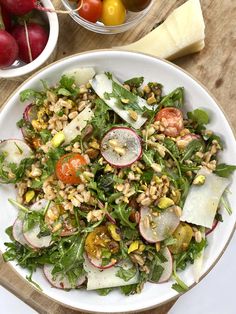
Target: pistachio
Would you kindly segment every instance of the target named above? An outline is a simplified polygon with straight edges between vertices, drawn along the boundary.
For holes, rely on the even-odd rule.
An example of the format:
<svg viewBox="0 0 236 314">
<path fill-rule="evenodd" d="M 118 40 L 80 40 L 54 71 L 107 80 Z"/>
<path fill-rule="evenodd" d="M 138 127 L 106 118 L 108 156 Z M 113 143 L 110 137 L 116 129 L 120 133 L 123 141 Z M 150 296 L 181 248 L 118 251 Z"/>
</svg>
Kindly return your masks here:
<svg viewBox="0 0 236 314">
<path fill-rule="evenodd" d="M 198 175 L 194 178 L 193 183 L 195 185 L 203 185 L 205 183 L 206 177 L 203 175 Z"/>
<path fill-rule="evenodd" d="M 113 224 L 109 224 L 108 227 L 108 229 L 111 235 L 114 240 L 119 242 L 120 240 L 121 242 L 120 230 Z"/>
<path fill-rule="evenodd" d="M 161 197 L 158 202 L 158 204 L 157 204 L 160 209 L 165 209 L 173 205 L 174 205 L 174 201 L 171 199 L 167 197 Z"/>
<path fill-rule="evenodd" d="M 28 203 L 34 198 L 35 194 L 36 193 L 32 190 L 28 190 L 30 191 L 27 191 L 25 195 L 25 199 L 26 203 Z"/>
<path fill-rule="evenodd" d="M 121 102 L 125 104 L 127 104 L 131 101 L 130 100 L 125 98 L 121 98 Z"/>
<path fill-rule="evenodd" d="M 105 173 L 110 172 L 114 172 L 114 169 L 108 164 L 107 164 L 104 169 L 104 171 Z"/>
<path fill-rule="evenodd" d="M 131 243 L 128 250 L 128 254 L 130 254 L 130 253 L 135 251 L 139 249 L 139 241 L 135 241 Z"/>
<path fill-rule="evenodd" d="M 65 140 L 65 136 L 63 132 L 64 131 L 59 131 L 61 132 L 56 133 L 52 139 L 51 142 L 52 146 L 55 148 L 59 147 Z"/>
</svg>

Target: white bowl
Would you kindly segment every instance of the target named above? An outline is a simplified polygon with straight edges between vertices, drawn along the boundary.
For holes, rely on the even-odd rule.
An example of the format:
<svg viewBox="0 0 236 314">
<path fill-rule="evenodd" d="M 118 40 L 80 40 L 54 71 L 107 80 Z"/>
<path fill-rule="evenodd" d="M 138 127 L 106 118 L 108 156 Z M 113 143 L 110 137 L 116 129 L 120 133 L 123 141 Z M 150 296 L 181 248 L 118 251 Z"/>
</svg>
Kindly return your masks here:
<svg viewBox="0 0 236 314">
<path fill-rule="evenodd" d="M 56 13 L 50 13 L 48 12 L 44 14 L 47 16 L 47 17 L 49 25 L 49 36 L 47 44 L 45 48 L 41 54 L 33 61 L 31 63 L 25 64 L 19 67 L 12 66 L 6 69 L 2 70 L 0 68 L 0 78 L 15 78 L 22 77 L 34 71 L 41 66 L 46 63 L 54 51 L 56 47 L 57 42 L 59 33 L 59 25 L 58 18 Z M 41 3 L 42 1 L 43 6 L 47 8 L 54 9 L 53 5 L 50 0 L 42 0 Z"/>
<path fill-rule="evenodd" d="M 55 84 L 65 70 L 83 66 L 93 66 L 98 70 L 113 71 L 117 77 L 122 80 L 137 76 L 144 76 L 147 81 L 157 81 L 163 84 L 165 94 L 179 86 L 185 86 L 185 101 L 188 111 L 200 107 L 204 108 L 210 113 L 211 119 L 209 128 L 221 135 L 225 143 L 225 148 L 220 157 L 225 163 L 236 164 L 236 144 L 234 136 L 229 124 L 223 112 L 206 89 L 187 73 L 171 63 L 146 55 L 122 51 L 95 51 L 69 57 L 52 64 L 36 74 L 24 83 L 11 97 L 6 104 L 0 115 L 0 138 L 22 138 L 21 134 L 15 125 L 22 115 L 25 105 L 19 102 L 19 92 L 28 88 L 41 88 L 40 79 L 47 80 L 49 84 Z M 160 284 L 146 284 L 142 293 L 127 297 L 122 295 L 117 290 L 102 298 L 95 292 L 88 292 L 84 290 L 76 290 L 68 292 L 52 288 L 42 274 L 41 269 L 34 275 L 34 279 L 42 287 L 44 294 L 68 306 L 83 311 L 88 311 L 112 313 L 134 311 L 148 309 L 162 304 L 178 296 L 177 292 L 171 288 L 172 282 Z M 218 260 L 224 251 L 234 231 L 236 218 L 236 209 L 231 216 L 222 210 L 224 222 L 219 224 L 215 230 L 208 237 L 209 244 L 205 252 L 205 257 L 203 265 L 203 276 L 208 273 Z M 14 222 L 18 211 L 8 203 L 7 198 L 16 196 L 13 188 L 9 186 L 3 186 L 0 192 L 1 206 L 0 235 L 0 251 L 5 252 L 4 242 L 10 241 L 5 233 L 5 229 Z M 179 275 L 189 287 L 194 286 L 193 270 L 191 265 Z M 12 266 L 23 278 L 28 274 L 26 270 L 18 266 L 13 261 Z M 236 199 L 232 193 L 229 197 L 232 208 L 236 208 Z M 231 191 L 236 191 L 236 175 L 232 179 Z M 233 263 L 228 267 L 234 267 Z"/>
</svg>

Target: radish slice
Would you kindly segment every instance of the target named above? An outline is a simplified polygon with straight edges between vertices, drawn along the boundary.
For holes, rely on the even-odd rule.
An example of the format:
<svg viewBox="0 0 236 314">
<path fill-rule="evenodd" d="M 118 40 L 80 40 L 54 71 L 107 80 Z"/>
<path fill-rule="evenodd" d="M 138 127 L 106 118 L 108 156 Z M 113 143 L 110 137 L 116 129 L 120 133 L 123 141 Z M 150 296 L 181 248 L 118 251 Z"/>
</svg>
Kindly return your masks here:
<svg viewBox="0 0 236 314">
<path fill-rule="evenodd" d="M 84 268 L 87 273 L 87 290 L 93 290 L 105 288 L 108 288 L 124 286 L 138 283 L 139 278 L 139 274 L 138 270 L 134 277 L 129 280 L 130 281 L 125 281 L 119 277 L 116 276 L 116 275 L 120 268 L 115 266 L 108 269 L 102 270 L 100 270 L 92 265 L 88 260 L 86 256 L 85 255 Z M 123 262 L 123 263 L 119 265 L 125 269 L 128 269 L 134 266 L 132 264 L 128 262 Z"/>
<path fill-rule="evenodd" d="M 32 120 L 37 119 L 37 107 L 35 105 L 29 104 L 25 109 L 23 114 L 23 118 L 27 121 L 32 122 Z"/>
<path fill-rule="evenodd" d="M 115 259 L 108 264 L 104 266 L 102 266 L 102 259 L 97 259 L 92 257 L 87 254 L 87 258 L 90 263 L 95 267 L 104 270 L 102 269 L 106 269 L 110 268 L 116 264 L 118 262 Z"/>
<path fill-rule="evenodd" d="M 140 158 L 142 154 L 142 149 L 140 139 L 136 132 L 129 128 L 125 127 L 116 127 L 107 132 L 107 133 L 102 140 L 101 145 L 101 153 L 105 160 L 110 164 L 116 167 L 122 168 L 123 167 L 128 167 Z"/>
<path fill-rule="evenodd" d="M 94 114 L 92 110 L 88 107 L 87 107 L 82 111 L 64 128 L 62 132 L 63 132 L 65 137 L 64 144 L 65 145 L 69 144 L 69 143 L 79 135 L 81 135 L 81 131 L 85 128 L 89 120 L 90 121 L 91 120 Z"/>
<path fill-rule="evenodd" d="M 23 222 L 23 234 L 26 240 L 32 247 L 36 248 L 40 248 L 49 247 L 52 243 L 52 239 L 51 235 L 45 236 L 43 236 L 39 238 L 38 235 L 40 232 L 40 226 L 38 225 L 36 225 L 31 229 L 27 231 L 24 231 L 24 230 L 26 227 L 26 221 Z M 44 199 L 41 200 L 35 203 L 31 206 L 31 210 L 34 211 L 38 211 L 43 210 L 46 206 L 48 202 L 48 201 Z"/>
<path fill-rule="evenodd" d="M 28 158 L 32 156 L 32 151 L 31 149 L 24 141 L 16 139 L 9 139 L 7 140 L 3 140 L 0 144 L 0 154 L 3 153 L 7 154 L 5 161 L 8 163 L 14 163 L 18 165 L 19 165 L 22 160 L 26 158 Z"/>
<path fill-rule="evenodd" d="M 168 260 L 162 264 L 162 266 L 164 269 L 164 270 L 158 282 L 159 283 L 163 283 L 169 280 L 172 274 L 173 270 L 173 259 L 171 254 L 168 248 L 164 248 L 162 252 L 163 256 Z"/>
<path fill-rule="evenodd" d="M 77 86 L 79 86 L 87 83 L 94 77 L 96 73 L 94 68 L 90 67 L 86 67 L 88 68 L 80 68 L 76 69 L 68 70 L 62 74 L 73 78 L 74 78 L 75 81 L 74 81 Z"/>
<path fill-rule="evenodd" d="M 139 225 L 139 229 L 140 233 L 145 240 L 151 243 L 155 243 L 161 241 L 162 241 L 171 236 L 179 224 L 180 220 L 176 214 L 174 208 L 176 206 L 172 206 L 160 212 L 159 216 L 154 216 L 150 208 L 146 207 L 142 207 L 140 212 L 141 216 Z M 154 226 L 152 229 L 152 223 Z"/>
<path fill-rule="evenodd" d="M 12 233 L 15 240 L 21 244 L 25 246 L 25 245 L 29 245 L 29 244 L 26 240 L 23 234 L 23 220 L 19 218 L 17 218 L 14 223 L 13 226 L 13 228 Z"/>
<path fill-rule="evenodd" d="M 132 99 L 135 97 L 137 105 L 141 108 L 145 107 L 149 109 L 150 110 L 152 110 L 156 108 L 155 106 L 149 106 L 146 101 L 142 98 L 133 94 L 133 93 L 127 91 L 114 76 L 111 80 L 105 73 L 96 75 L 94 79 L 90 80 L 90 83 L 98 96 L 112 109 L 124 120 L 130 124 L 130 125 L 136 129 L 140 129 L 143 124 L 147 121 L 147 118 L 143 117 L 142 114 L 138 114 L 138 117 L 136 121 L 131 118 L 128 111 L 124 108 L 125 109 L 121 108 L 120 107 L 117 103 L 117 99 L 113 97 L 108 98 L 107 96 L 106 98 L 107 93 L 110 94 L 113 92 L 113 82 L 119 84 L 121 89 L 126 93 L 130 93 L 130 97 L 128 98 Z"/>
<path fill-rule="evenodd" d="M 161 264 L 161 265 L 164 269 L 162 274 L 158 281 L 149 280 L 151 281 L 149 282 L 156 283 L 163 283 L 169 280 L 172 274 L 173 270 L 173 259 L 171 254 L 168 248 L 166 246 L 161 252 L 161 254 L 165 257 L 167 261 Z"/>
<path fill-rule="evenodd" d="M 60 277 L 60 274 L 55 277 L 55 279 L 53 278 L 52 271 L 55 265 L 47 264 L 43 266 L 43 271 L 46 278 L 53 287 L 61 289 L 72 289 L 77 288 L 82 285 L 85 281 L 86 279 L 85 275 L 83 275 L 79 278 L 78 279 L 76 286 L 77 287 L 72 286 L 67 277 L 63 278 Z"/>
<path fill-rule="evenodd" d="M 217 226 L 219 222 L 218 220 L 214 220 L 212 227 L 213 228 L 207 229 L 206 230 L 205 236 L 206 235 L 208 235 L 214 231 Z"/>
</svg>

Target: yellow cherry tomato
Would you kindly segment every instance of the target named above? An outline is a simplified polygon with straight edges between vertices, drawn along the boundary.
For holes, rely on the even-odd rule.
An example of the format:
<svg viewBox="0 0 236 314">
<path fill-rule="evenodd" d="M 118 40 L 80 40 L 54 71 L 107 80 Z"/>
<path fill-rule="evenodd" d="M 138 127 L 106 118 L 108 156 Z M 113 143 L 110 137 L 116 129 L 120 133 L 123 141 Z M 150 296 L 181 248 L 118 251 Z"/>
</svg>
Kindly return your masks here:
<svg viewBox="0 0 236 314">
<path fill-rule="evenodd" d="M 106 26 L 114 26 L 119 25 L 124 23 L 126 18 L 126 10 L 122 2 L 122 0 L 104 0 L 103 2 L 103 6 L 101 20 Z"/>
</svg>

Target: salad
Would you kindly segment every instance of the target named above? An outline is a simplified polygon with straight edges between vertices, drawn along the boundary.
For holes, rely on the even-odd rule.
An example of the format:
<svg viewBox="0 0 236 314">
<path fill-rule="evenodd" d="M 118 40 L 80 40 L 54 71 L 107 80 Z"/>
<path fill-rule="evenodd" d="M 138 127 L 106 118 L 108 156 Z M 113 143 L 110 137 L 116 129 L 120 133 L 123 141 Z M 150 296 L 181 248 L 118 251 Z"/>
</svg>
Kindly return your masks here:
<svg viewBox="0 0 236 314">
<path fill-rule="evenodd" d="M 44 80 L 42 90 L 26 90 L 20 93 L 20 100 L 27 104 L 22 118 L 17 124 L 23 135 L 24 140 L 18 139 L 3 140 L 0 144 L 0 179 L 2 184 L 14 184 L 17 192 L 17 197 L 8 201 L 19 210 L 15 223 L 6 230 L 12 242 L 5 243 L 7 249 L 3 256 L 5 261 L 14 261 L 31 272 L 27 278 L 40 288 L 32 279 L 32 275 L 38 268 L 42 269 L 46 278 L 53 287 L 67 290 L 81 288 L 98 291 L 99 295 L 106 295 L 117 286 L 123 294 L 128 295 L 141 292 L 146 282 L 161 283 L 174 280 L 172 287 L 179 292 L 187 291 L 188 287 L 181 279 L 178 271 L 184 270 L 189 264 L 194 264 L 195 280 L 199 280 L 208 234 L 213 231 L 222 219 L 220 212 L 221 203 L 231 213 L 225 194 L 230 183 L 230 176 L 236 166 L 218 162 L 218 152 L 224 148 L 221 138 L 206 127 L 210 119 L 207 112 L 199 108 L 187 113 L 184 102 L 184 88 L 180 87 L 164 96 L 162 84 L 155 82 L 145 83 L 144 77 L 135 77 L 121 83 L 112 72 L 96 73 L 93 68 L 82 68 L 66 72 L 55 86 L 49 86 Z"/>
</svg>

